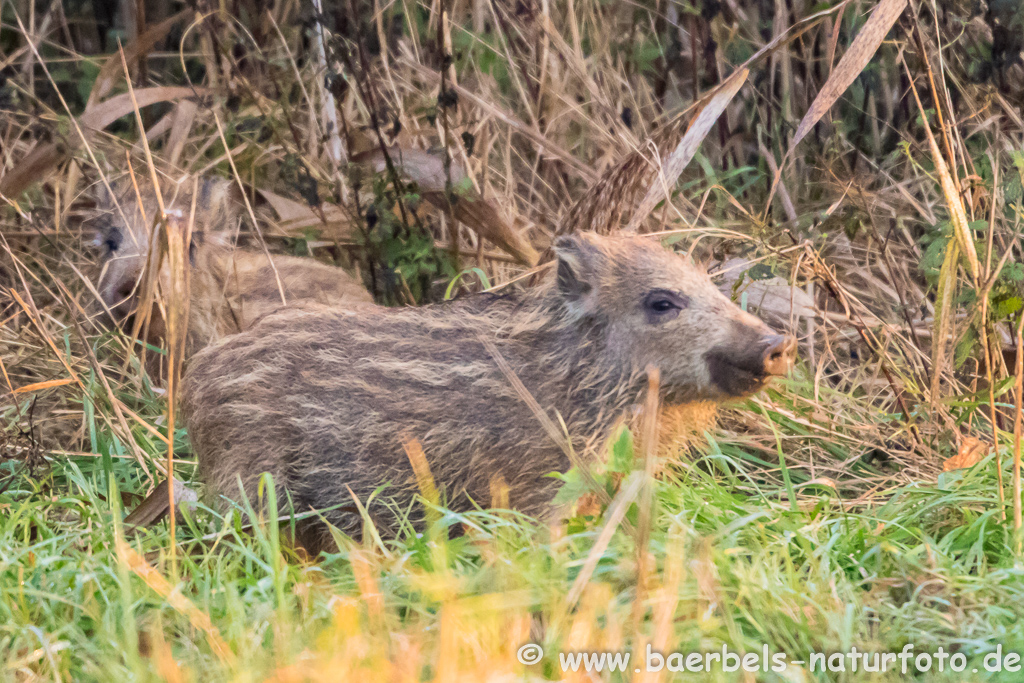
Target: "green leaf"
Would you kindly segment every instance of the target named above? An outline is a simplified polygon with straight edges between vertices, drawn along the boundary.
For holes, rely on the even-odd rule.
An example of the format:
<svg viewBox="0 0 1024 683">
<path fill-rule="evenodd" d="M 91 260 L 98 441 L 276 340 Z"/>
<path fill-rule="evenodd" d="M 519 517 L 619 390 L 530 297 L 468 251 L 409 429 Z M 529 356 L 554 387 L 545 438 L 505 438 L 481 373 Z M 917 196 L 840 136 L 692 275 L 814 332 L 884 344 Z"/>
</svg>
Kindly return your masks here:
<svg viewBox="0 0 1024 683">
<path fill-rule="evenodd" d="M 623 426 L 614 440 L 611 445 L 611 455 L 609 463 L 609 469 L 614 472 L 625 473 L 632 471 L 633 467 L 635 453 L 632 434 L 629 429 Z"/>
<path fill-rule="evenodd" d="M 747 275 L 753 280 L 766 280 L 777 276 L 769 264 L 763 262 L 754 265 L 747 271 Z"/>
<path fill-rule="evenodd" d="M 996 317 L 1000 319 L 1007 318 L 1021 310 L 1024 303 L 1019 296 L 1013 296 L 997 302 L 994 312 Z"/>
<path fill-rule="evenodd" d="M 576 468 L 572 468 L 567 472 L 563 474 L 559 473 L 553 473 L 549 476 L 559 479 L 564 483 L 554 498 L 553 504 L 560 505 L 574 502 L 584 495 L 591 491 L 584 479 Z"/>
<path fill-rule="evenodd" d="M 1024 263 L 1006 263 L 1000 274 L 1000 278 L 1013 282 L 1021 282 L 1024 278 Z"/>
<path fill-rule="evenodd" d="M 79 65 L 81 74 L 76 83 L 77 91 L 80 98 L 83 103 L 87 101 L 100 71 L 100 67 L 91 61 L 83 60 Z"/>
<path fill-rule="evenodd" d="M 938 279 L 949 241 L 949 237 L 941 237 L 934 240 L 929 244 L 921 258 L 920 265 L 920 269 L 930 285 L 935 285 Z"/>
<path fill-rule="evenodd" d="M 954 361 L 955 367 L 959 369 L 963 364 L 971 355 L 979 336 L 974 327 L 970 327 L 957 344 L 954 355 Z"/>
</svg>

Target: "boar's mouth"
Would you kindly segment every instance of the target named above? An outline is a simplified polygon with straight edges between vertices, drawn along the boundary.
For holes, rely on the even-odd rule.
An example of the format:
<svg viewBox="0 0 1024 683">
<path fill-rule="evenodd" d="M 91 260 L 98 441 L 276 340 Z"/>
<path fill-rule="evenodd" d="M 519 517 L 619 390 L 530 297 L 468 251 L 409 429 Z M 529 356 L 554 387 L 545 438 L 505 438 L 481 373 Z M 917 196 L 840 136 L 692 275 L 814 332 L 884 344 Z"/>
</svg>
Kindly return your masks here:
<svg viewBox="0 0 1024 683">
<path fill-rule="evenodd" d="M 111 314 L 112 322 L 123 325 L 129 321 L 135 312 L 136 304 L 135 290 L 137 285 L 134 280 L 125 279 L 100 284 L 99 290 L 105 307 Z"/>
<path fill-rule="evenodd" d="M 771 377 L 785 374 L 792 363 L 796 344 L 794 338 L 787 336 L 771 335 L 746 348 L 726 347 L 717 347 L 706 353 L 705 358 L 712 383 L 725 394 L 732 397 L 741 397 L 749 395 L 763 388 Z"/>
<path fill-rule="evenodd" d="M 769 377 L 764 371 L 762 363 L 753 364 L 737 358 L 726 350 L 714 350 L 706 353 L 706 360 L 712 383 L 719 389 L 726 394 L 733 397 L 742 397 L 754 393 L 764 386 Z"/>
</svg>

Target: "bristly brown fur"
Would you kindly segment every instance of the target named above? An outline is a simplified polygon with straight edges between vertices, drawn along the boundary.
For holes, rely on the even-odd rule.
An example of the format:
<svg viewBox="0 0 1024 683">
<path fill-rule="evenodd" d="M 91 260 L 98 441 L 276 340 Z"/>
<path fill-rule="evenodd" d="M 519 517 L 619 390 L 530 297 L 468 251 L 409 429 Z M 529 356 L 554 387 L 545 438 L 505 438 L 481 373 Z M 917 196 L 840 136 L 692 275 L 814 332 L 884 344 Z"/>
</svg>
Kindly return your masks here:
<svg viewBox="0 0 1024 683">
<path fill-rule="evenodd" d="M 193 352 L 227 335 L 246 330 L 260 317 L 282 306 L 281 291 L 285 294 L 285 304 L 316 303 L 338 306 L 374 305 L 369 292 L 342 269 L 323 264 L 312 259 L 278 255 L 272 255 L 273 266 L 265 253 L 210 245 L 206 245 L 194 251 L 191 284 L 188 353 Z"/>
<path fill-rule="evenodd" d="M 349 490 L 365 504 L 382 485 L 389 485 L 381 495 L 408 509 L 417 487 L 403 447 L 404 440 L 419 439 L 435 480 L 454 510 L 489 504 L 491 480 L 499 476 L 508 485 L 510 505 L 529 514 L 546 515 L 558 481 L 547 475 L 570 468 L 563 450 L 550 439 L 499 368 L 481 335 L 499 352 L 544 410 L 561 416 L 574 449 L 586 454 L 645 392 L 645 369 L 652 364 L 660 369 L 662 399 L 671 404 L 725 398 L 709 366 L 709 354 L 732 354 L 742 363 L 771 330 L 722 296 L 703 272 L 648 239 L 579 235 L 558 240 L 559 267 L 543 286 L 524 293 L 504 296 L 482 295 L 424 308 L 346 310 L 334 307 L 305 306 L 273 312 L 244 333 L 227 338 L 194 356 L 182 388 L 190 436 L 209 495 L 239 498 L 240 492 L 254 500 L 261 473 L 272 473 L 281 496 L 287 490 L 298 511 L 352 505 Z M 654 323 L 642 304 L 650 291 L 677 291 L 688 303 L 676 316 Z M 326 519 L 350 534 L 360 529 L 359 517 L 344 509 L 325 512 Z M 760 388 L 763 376 L 748 388 Z"/>
<path fill-rule="evenodd" d="M 683 404 L 663 406 L 659 416 L 658 455 L 660 459 L 666 462 L 684 460 L 692 447 L 705 443 L 705 432 L 713 431 L 717 423 L 718 404 L 712 401 L 696 401 Z"/>
</svg>

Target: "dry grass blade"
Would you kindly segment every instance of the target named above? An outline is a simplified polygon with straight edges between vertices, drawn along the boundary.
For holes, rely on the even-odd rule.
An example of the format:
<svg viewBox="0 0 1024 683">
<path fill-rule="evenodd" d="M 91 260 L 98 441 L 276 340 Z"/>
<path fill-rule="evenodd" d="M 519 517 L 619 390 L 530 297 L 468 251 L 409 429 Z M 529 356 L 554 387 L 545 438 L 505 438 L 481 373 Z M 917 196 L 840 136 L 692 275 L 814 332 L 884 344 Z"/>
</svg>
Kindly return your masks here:
<svg viewBox="0 0 1024 683">
<path fill-rule="evenodd" d="M 134 62 L 139 55 L 149 51 L 162 39 L 168 34 L 173 27 L 189 15 L 190 10 L 184 10 L 158 24 L 153 25 L 123 48 L 124 58 L 130 62 Z M 97 76 L 89 95 L 86 105 L 86 112 L 90 111 L 96 107 L 101 99 L 107 95 L 113 88 L 117 78 L 123 75 L 121 58 L 115 53 L 107 59 Z"/>
<path fill-rule="evenodd" d="M 636 470 L 630 474 L 609 507 L 606 516 L 606 520 L 576 579 L 572 585 L 565 600 L 566 608 L 571 611 L 575 606 L 609 544 L 618 526 L 625 521 L 625 514 L 647 480 L 644 471 Z"/>
<path fill-rule="evenodd" d="M 181 375 L 182 359 L 187 331 L 189 308 L 190 269 L 187 263 L 188 245 L 191 241 L 191 234 L 195 219 L 196 203 L 198 192 L 197 186 L 193 191 L 191 212 L 187 223 L 183 224 L 177 217 L 168 217 L 165 234 L 167 238 L 167 256 L 169 275 L 169 287 L 166 304 L 166 322 L 168 358 L 167 411 L 167 476 L 171 485 L 167 487 L 168 510 L 176 510 L 176 482 L 174 478 L 174 446 L 179 379 Z M 175 537 L 176 516 L 170 515 L 172 573 L 176 574 Z"/>
<path fill-rule="evenodd" d="M 208 615 L 173 587 L 164 576 L 163 576 L 121 538 L 116 538 L 116 548 L 118 557 L 125 566 L 138 576 L 155 592 L 168 602 L 170 606 L 187 618 L 194 628 L 204 633 L 211 648 L 220 659 L 229 664 L 234 662 L 234 654 Z"/>
<path fill-rule="evenodd" d="M 222 144 L 227 152 L 226 156 L 239 192 L 256 233 L 261 248 L 266 256 L 267 260 L 274 275 L 275 282 L 282 305 L 287 305 L 287 299 L 279 271 L 268 250 L 250 201 L 230 150 L 219 115 L 214 111 L 214 121 Z"/>
<path fill-rule="evenodd" d="M 647 367 L 648 384 L 641 428 L 641 447 L 644 459 L 643 484 L 639 494 L 636 541 L 637 581 L 637 597 L 633 612 L 634 630 L 639 633 L 646 606 L 645 605 L 650 582 L 651 567 L 648 558 L 655 506 L 654 483 L 658 447 L 659 419 L 661 404 L 659 395 L 660 381 L 660 370 L 654 365 Z"/>
<path fill-rule="evenodd" d="M 528 138 L 539 148 L 555 156 L 588 179 L 594 179 L 596 175 L 593 170 L 568 151 L 493 103 L 460 85 L 455 84 L 451 87 L 457 94 L 490 115 L 501 121 L 512 129 Z M 403 59 L 402 63 L 411 68 L 434 85 L 439 84 L 441 80 L 441 75 L 435 71 L 414 61 Z"/>
<path fill-rule="evenodd" d="M 798 126 L 790 146 L 792 151 L 799 143 L 857 77 L 868 63 L 907 4 L 907 0 L 881 0 L 819 92 Z"/>
<path fill-rule="evenodd" d="M 175 511 L 174 459 L 175 411 L 183 348 L 186 333 L 188 310 L 189 268 L 185 262 L 196 210 L 197 187 L 193 187 L 193 200 L 188 223 L 183 226 L 176 216 L 168 216 L 140 110 L 130 76 L 123 48 L 120 52 L 121 61 L 145 156 L 159 210 L 158 223 L 165 227 L 169 278 L 165 314 L 169 363 L 167 393 L 168 439 L 167 444 L 168 510 Z M 172 574 L 177 574 L 176 553 L 176 515 L 170 514 L 170 544 Z M 158 276 L 159 266 L 153 274 L 154 282 Z"/>
<path fill-rule="evenodd" d="M 573 465 L 584 471 L 586 470 L 585 464 L 575 452 L 566 435 L 559 429 L 521 381 L 495 344 L 481 332 L 479 339 L 521 399 L 527 404 L 548 435 L 564 452 Z"/>
<path fill-rule="evenodd" d="M 307 204 L 288 198 L 264 188 L 257 188 L 257 192 L 277 215 L 278 220 L 267 233 L 293 237 L 303 236 L 307 228 L 318 228 L 325 238 L 340 240 L 350 240 L 357 231 L 356 222 L 342 209 L 330 204 L 322 204 L 316 212 Z"/>
<path fill-rule="evenodd" d="M 1014 385 L 1015 401 L 1015 411 L 1013 433 L 1013 451 L 1014 455 L 1013 470 L 1013 508 L 1016 552 L 1019 557 L 1022 553 L 1022 485 L 1021 481 L 1022 435 L 1022 419 L 1024 419 L 1024 312 L 1021 312 L 1016 331 L 1015 381 Z"/>
<path fill-rule="evenodd" d="M 577 469 L 591 491 L 595 492 L 603 504 L 611 503 L 611 498 L 603 487 L 599 486 L 591 473 L 587 463 L 577 454 L 566 434 L 556 426 L 547 413 L 540 405 L 518 377 L 493 341 L 480 333 L 479 339 L 497 365 L 518 395 L 530 409 L 551 440 L 560 447 L 573 467 Z M 632 531 L 631 525 L 626 520 L 622 526 Z"/>
<path fill-rule="evenodd" d="M 690 130 L 691 112 L 694 108 L 708 108 L 708 117 L 719 118 L 709 106 L 712 101 L 724 108 L 736 93 L 727 96 L 723 94 L 733 87 L 738 90 L 745 79 L 748 69 L 798 37 L 831 14 L 842 11 L 850 0 L 845 0 L 839 5 L 807 17 L 762 47 L 717 88 L 703 97 L 659 130 L 643 149 L 632 152 L 614 167 L 603 174 L 563 217 L 556 230 L 556 234 L 564 234 L 580 231 L 590 231 L 606 234 L 619 228 L 622 216 L 629 212 L 633 213 L 637 197 L 644 188 L 655 197 L 664 196 L 664 187 L 653 188 L 650 183 L 670 153 L 678 152 L 677 164 L 685 160 L 690 144 L 681 144 L 681 137 Z M 657 150 L 658 165 L 652 164 L 646 153 L 651 146 Z M 701 128 L 696 128 L 693 136 L 696 140 L 693 151 L 705 135 L 697 135 Z M 637 211 L 635 220 L 642 220 L 646 214 Z M 738 83 L 731 79 L 743 75 Z"/>
<path fill-rule="evenodd" d="M 89 130 L 102 130 L 120 118 L 135 111 L 136 107 L 141 108 L 160 102 L 175 101 L 202 93 L 193 88 L 169 86 L 158 86 L 135 91 L 133 100 L 131 92 L 117 95 L 97 105 L 91 110 L 78 117 L 77 122 L 84 133 Z M 33 183 L 43 178 L 49 171 L 71 155 L 81 143 L 80 139 L 70 138 L 59 143 L 49 143 L 41 145 L 34 150 L 0 179 L 0 194 L 14 198 Z"/>
<path fill-rule="evenodd" d="M 532 246 L 510 226 L 493 203 L 480 197 L 476 190 L 468 185 L 468 177 L 462 164 L 456 159 L 451 160 L 450 167 L 446 170 L 443 158 L 429 152 L 392 146 L 385 152 L 404 181 L 414 183 L 422 193 L 423 197 L 439 210 L 447 211 L 452 210 L 455 219 L 465 224 L 479 235 L 495 244 L 525 265 L 535 265 L 539 256 Z M 388 169 L 388 159 L 379 147 L 354 156 L 352 161 L 366 166 L 374 173 L 385 173 Z M 446 190 L 449 174 L 452 186 L 457 186 L 455 199 L 450 202 Z"/>
<path fill-rule="evenodd" d="M 934 339 L 932 347 L 932 372 L 930 394 L 933 405 L 939 400 L 941 381 L 945 360 L 947 341 L 950 329 L 950 320 L 955 291 L 960 250 L 956 241 L 949 241 L 939 273 L 936 296 L 936 312 L 933 328 Z"/>
<path fill-rule="evenodd" d="M 18 304 L 38 331 L 41 338 L 45 340 L 48 346 L 56 358 L 58 358 L 65 369 L 70 376 L 71 381 L 78 384 L 84 390 L 84 385 L 80 377 L 74 370 L 65 357 L 58 349 L 51 336 L 42 322 L 39 313 L 31 299 L 27 301 L 21 297 L 17 291 L 10 289 L 9 294 Z M 23 284 L 27 290 L 27 285 L 23 280 Z"/>
<path fill-rule="evenodd" d="M 59 379 L 39 382 L 17 388 L 12 391 L 13 394 L 20 394 L 33 392 L 55 387 L 62 386 L 74 383 L 76 381 L 71 378 Z"/>
<path fill-rule="evenodd" d="M 976 248 L 969 227 L 965 208 L 947 163 L 928 125 L 925 111 L 918 98 L 917 103 L 922 116 L 925 120 L 925 129 L 931 153 L 935 164 L 935 168 L 949 211 L 955 237 L 957 243 L 967 258 L 968 272 L 977 288 L 980 272 L 980 266 Z M 915 99 L 917 96 L 916 89 L 914 89 Z"/>
<path fill-rule="evenodd" d="M 679 143 L 664 162 L 660 173 L 651 186 L 637 208 L 626 230 L 632 233 L 637 232 L 640 225 L 659 202 L 663 199 L 668 199 L 680 175 L 692 159 L 703 140 L 746 81 L 750 70 L 744 68 L 733 73 L 715 92 L 693 119 Z"/>
<path fill-rule="evenodd" d="M 417 484 L 424 499 L 433 505 L 440 505 L 440 495 L 421 444 L 417 439 L 409 439 L 403 442 L 403 447 L 412 466 Z"/>
<path fill-rule="evenodd" d="M 954 237 L 948 244 L 940 272 L 937 297 L 937 308 L 934 327 L 936 337 L 933 346 L 931 389 L 931 400 L 933 404 L 938 400 L 950 322 L 950 314 L 960 253 L 965 253 L 969 272 L 975 288 L 979 289 L 980 264 L 968 223 L 965 209 L 956 184 L 950 173 L 949 168 L 933 135 L 911 74 L 904 60 L 903 66 L 911 83 L 911 90 L 920 113 L 924 121 L 924 128 L 940 185 L 949 211 Z M 1001 470 L 996 471 L 1001 481 Z"/>
</svg>

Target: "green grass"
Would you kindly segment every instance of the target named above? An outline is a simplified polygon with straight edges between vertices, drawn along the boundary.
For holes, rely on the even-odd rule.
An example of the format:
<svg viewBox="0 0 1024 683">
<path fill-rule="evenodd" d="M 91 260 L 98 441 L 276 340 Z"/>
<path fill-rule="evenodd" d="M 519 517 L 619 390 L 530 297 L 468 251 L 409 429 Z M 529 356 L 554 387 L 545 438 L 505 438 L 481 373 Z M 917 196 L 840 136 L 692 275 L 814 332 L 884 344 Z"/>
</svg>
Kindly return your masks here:
<svg viewBox="0 0 1024 683">
<path fill-rule="evenodd" d="M 983 658 L 1001 644 L 1004 653 L 1024 650 L 1022 568 L 1011 550 L 1011 527 L 999 517 L 992 457 L 969 470 L 888 489 L 877 504 L 852 505 L 828 486 L 800 486 L 808 477 L 803 465 L 792 467 L 789 488 L 768 456 L 727 437 L 702 456 L 669 468 L 655 484 L 655 513 L 648 533 L 645 589 L 638 588 L 638 547 L 634 535 L 619 527 L 599 557 L 576 605 L 567 602 L 572 586 L 589 559 L 606 521 L 603 516 L 574 517 L 567 525 L 550 528 L 508 512 L 484 511 L 461 516 L 441 510 L 425 533 L 383 542 L 343 540 L 340 551 L 313 562 L 303 561 L 284 545 L 276 523 L 243 528 L 240 514 L 222 518 L 203 508 L 178 527 L 174 561 L 167 526 L 127 536 L 121 526 L 123 492 L 138 492 L 144 483 L 134 459 L 111 458 L 108 472 L 101 457 L 54 458 L 48 477 L 33 480 L 18 474 L 0 499 L 0 651 L 5 679 L 20 680 L 481 680 L 504 673 L 512 680 L 563 679 L 557 652 L 598 650 L 643 652 L 647 642 L 669 651 L 781 652 L 805 662 L 810 652 L 898 652 L 911 642 L 915 652 L 962 652 L 970 675 L 918 673 L 917 680 L 1019 680 L 1017 673 L 986 674 Z M 793 381 L 784 393 L 772 392 L 763 402 L 787 449 L 799 448 L 802 435 L 787 418 L 786 395 L 797 396 L 809 387 Z M 809 673 L 809 663 L 780 673 L 758 671 L 756 680 L 904 680 L 902 673 Z M 539 664 L 518 664 L 515 652 L 526 642 L 537 642 L 546 653 Z M 101 450 L 117 440 L 98 422 L 94 438 Z M 630 440 L 620 441 L 616 461 L 631 462 Z M 724 674 L 718 666 L 710 680 L 746 680 L 742 672 Z M 631 663 L 627 673 L 601 674 L 600 680 L 626 680 L 635 675 Z M 598 479 L 611 488 L 624 475 L 608 471 Z M 634 502 L 625 515 L 635 528 L 638 508 Z M 464 531 L 449 540 L 448 528 Z"/>
</svg>

